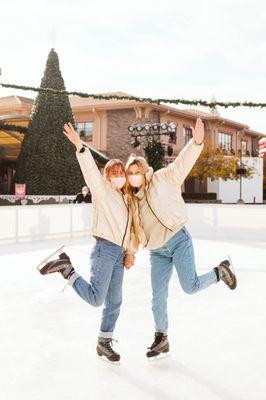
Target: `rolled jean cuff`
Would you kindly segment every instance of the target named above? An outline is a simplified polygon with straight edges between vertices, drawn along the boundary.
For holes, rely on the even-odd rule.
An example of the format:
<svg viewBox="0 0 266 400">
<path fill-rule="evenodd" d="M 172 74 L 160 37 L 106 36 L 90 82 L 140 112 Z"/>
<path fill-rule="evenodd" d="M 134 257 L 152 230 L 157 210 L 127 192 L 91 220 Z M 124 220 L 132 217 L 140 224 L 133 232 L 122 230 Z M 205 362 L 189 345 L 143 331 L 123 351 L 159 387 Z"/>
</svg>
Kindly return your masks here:
<svg viewBox="0 0 266 400">
<path fill-rule="evenodd" d="M 104 332 L 100 331 L 98 337 L 101 338 L 108 339 L 113 337 L 113 332 Z"/>
<path fill-rule="evenodd" d="M 75 272 L 70 278 L 68 282 L 69 285 L 73 286 L 74 282 L 81 276 L 79 274 Z"/>
</svg>

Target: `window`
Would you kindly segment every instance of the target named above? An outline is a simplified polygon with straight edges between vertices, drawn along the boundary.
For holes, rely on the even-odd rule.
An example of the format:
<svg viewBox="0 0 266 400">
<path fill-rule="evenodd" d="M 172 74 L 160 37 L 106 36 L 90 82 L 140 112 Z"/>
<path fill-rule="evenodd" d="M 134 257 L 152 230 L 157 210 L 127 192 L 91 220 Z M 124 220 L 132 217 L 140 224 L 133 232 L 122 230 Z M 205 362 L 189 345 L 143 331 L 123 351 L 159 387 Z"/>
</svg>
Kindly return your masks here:
<svg viewBox="0 0 266 400">
<path fill-rule="evenodd" d="M 77 132 L 81 135 L 79 136 L 84 137 L 84 139 L 88 141 L 92 140 L 93 128 L 93 122 L 79 122 L 76 124 L 77 130 Z"/>
<path fill-rule="evenodd" d="M 242 140 L 241 143 L 241 149 L 242 155 L 246 155 L 247 153 L 247 141 Z"/>
<path fill-rule="evenodd" d="M 252 138 L 252 155 L 253 157 L 257 157 L 258 155 L 258 146 L 259 148 L 258 143 L 259 139 L 256 137 L 257 138 Z"/>
<path fill-rule="evenodd" d="M 232 147 L 232 135 L 224 133 L 219 133 L 219 144 L 222 150 L 224 150 L 231 151 Z"/>
<path fill-rule="evenodd" d="M 256 151 L 258 148 L 258 138 L 252 138 L 252 151 Z"/>
<path fill-rule="evenodd" d="M 184 128 L 184 132 L 185 144 L 187 144 L 192 137 L 192 129 L 190 128 Z"/>
</svg>

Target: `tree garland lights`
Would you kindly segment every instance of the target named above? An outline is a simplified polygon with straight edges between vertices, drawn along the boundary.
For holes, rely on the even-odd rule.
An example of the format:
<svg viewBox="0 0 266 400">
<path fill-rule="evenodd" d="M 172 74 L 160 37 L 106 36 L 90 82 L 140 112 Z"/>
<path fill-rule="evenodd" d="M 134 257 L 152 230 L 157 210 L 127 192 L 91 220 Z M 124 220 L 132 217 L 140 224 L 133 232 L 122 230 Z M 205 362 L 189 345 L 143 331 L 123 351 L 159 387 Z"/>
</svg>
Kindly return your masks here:
<svg viewBox="0 0 266 400">
<path fill-rule="evenodd" d="M 57 90 L 50 88 L 25 86 L 21 85 L 10 84 L 0 83 L 0 87 L 1 86 L 5 88 L 10 88 L 28 91 L 41 92 L 53 94 L 71 95 L 86 98 L 90 98 L 102 100 L 128 100 L 140 102 L 151 103 L 160 105 L 162 103 L 166 103 L 178 105 L 178 104 L 198 106 L 213 108 L 216 106 L 218 106 L 226 108 L 231 107 L 235 108 L 238 107 L 261 108 L 266 108 L 266 102 L 237 101 L 233 102 L 209 101 L 199 99 L 195 100 L 189 100 L 181 98 L 179 99 L 173 99 L 161 98 L 155 99 L 148 97 L 125 96 L 111 95 L 91 94 L 80 92 L 73 91 L 71 92 L 64 90 Z"/>
</svg>

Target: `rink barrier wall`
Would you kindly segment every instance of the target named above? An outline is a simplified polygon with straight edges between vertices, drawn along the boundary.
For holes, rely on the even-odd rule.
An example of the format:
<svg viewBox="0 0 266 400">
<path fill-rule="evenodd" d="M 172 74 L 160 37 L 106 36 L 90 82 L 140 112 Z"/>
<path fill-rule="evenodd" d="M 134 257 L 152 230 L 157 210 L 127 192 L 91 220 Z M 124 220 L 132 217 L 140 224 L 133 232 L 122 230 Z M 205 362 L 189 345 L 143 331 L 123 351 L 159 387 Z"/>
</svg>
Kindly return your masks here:
<svg viewBox="0 0 266 400">
<path fill-rule="evenodd" d="M 88 237 L 91 233 L 92 209 L 91 204 L 63 204 L 53 205 L 36 205 L 0 206 L 0 244 L 11 243 L 17 243 L 43 241 L 60 238 Z"/>
<path fill-rule="evenodd" d="M 90 237 L 91 233 L 92 215 L 92 204 L 61 204 L 59 205 L 46 205 L 4 206 L 0 207 L 0 245 L 12 243 L 19 243 L 41 241 L 45 241 L 53 239 Z M 194 238 L 245 241 L 266 242 L 266 205 L 234 205 L 212 204 L 187 204 L 188 220 L 187 227 Z"/>
</svg>

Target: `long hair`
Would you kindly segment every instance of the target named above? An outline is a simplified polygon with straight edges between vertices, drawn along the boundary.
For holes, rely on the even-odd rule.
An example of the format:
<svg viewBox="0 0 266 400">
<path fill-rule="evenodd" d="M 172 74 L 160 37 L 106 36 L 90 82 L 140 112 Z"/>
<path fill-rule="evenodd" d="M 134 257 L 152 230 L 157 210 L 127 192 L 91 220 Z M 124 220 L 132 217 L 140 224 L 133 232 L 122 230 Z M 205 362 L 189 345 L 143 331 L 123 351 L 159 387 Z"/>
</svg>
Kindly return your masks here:
<svg viewBox="0 0 266 400">
<path fill-rule="evenodd" d="M 126 175 L 126 179 L 125 192 L 130 200 L 134 198 L 134 194 L 136 193 L 138 189 L 131 186 L 129 182 L 128 176 L 129 176 L 128 172 L 130 167 L 133 165 L 137 165 L 141 172 L 141 173 L 143 180 L 143 188 L 145 195 L 146 193 L 146 189 L 145 174 L 149 167 L 149 166 L 145 158 L 140 156 L 135 156 L 137 155 L 134 154 L 130 155 L 126 163 L 125 170 Z"/>
<path fill-rule="evenodd" d="M 131 165 L 137 165 L 140 170 L 143 177 L 143 190 L 146 197 L 146 193 L 145 172 L 148 170 L 149 166 L 147 162 L 144 157 L 138 156 L 131 154 L 127 161 L 125 169 L 126 175 L 126 179 L 127 179 L 124 190 L 128 200 L 132 215 L 132 228 L 134 236 L 135 242 L 135 247 L 138 248 L 139 244 L 142 243 L 142 238 L 143 232 L 140 226 L 140 212 L 138 202 L 134 195 L 138 189 L 133 187 L 129 184 L 128 175 L 128 171 Z"/>
</svg>

